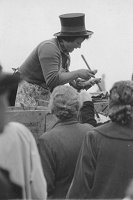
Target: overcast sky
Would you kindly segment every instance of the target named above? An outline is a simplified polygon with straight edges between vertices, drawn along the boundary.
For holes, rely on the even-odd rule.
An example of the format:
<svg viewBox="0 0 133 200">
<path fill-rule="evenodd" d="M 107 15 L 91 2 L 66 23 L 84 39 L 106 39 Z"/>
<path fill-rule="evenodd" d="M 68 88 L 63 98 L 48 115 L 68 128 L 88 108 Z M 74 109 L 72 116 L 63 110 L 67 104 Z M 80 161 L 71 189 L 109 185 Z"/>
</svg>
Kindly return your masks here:
<svg viewBox="0 0 133 200">
<path fill-rule="evenodd" d="M 61 28 L 60 26 L 59 15 L 61 14 L 75 12 L 81 12 L 85 13 L 85 21 L 86 29 L 94 32 L 93 36 L 82 44 L 82 48 L 74 51 L 71 55 L 71 70 L 82 68 L 86 68 L 86 67 L 80 55 L 83 54 L 88 62 L 92 69 L 98 69 L 97 77 L 101 77 L 102 73 L 106 75 L 106 87 L 108 91 L 113 83 L 118 80 L 131 79 L 133 64 L 133 0 L 0 0 L 0 60 L 5 71 L 11 71 L 11 67 L 19 67 L 27 56 L 38 43 L 46 39 L 52 38 L 54 33 L 59 32 Z"/>
</svg>

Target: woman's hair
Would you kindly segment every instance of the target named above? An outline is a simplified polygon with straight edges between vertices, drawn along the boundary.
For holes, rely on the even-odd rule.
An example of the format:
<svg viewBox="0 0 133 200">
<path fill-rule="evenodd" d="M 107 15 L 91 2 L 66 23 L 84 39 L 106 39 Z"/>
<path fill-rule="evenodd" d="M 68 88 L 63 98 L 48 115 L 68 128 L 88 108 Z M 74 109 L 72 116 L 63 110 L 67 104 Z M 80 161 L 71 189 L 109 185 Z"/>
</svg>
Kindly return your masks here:
<svg viewBox="0 0 133 200">
<path fill-rule="evenodd" d="M 115 83 L 110 91 L 109 104 L 109 117 L 110 117 L 112 121 L 117 122 L 117 123 L 125 125 L 130 123 L 132 119 L 133 115 L 133 81 L 120 81 Z"/>
<path fill-rule="evenodd" d="M 87 39 L 88 39 L 92 36 L 90 35 L 86 35 L 84 36 L 59 36 L 57 37 L 59 41 L 64 40 L 68 42 L 72 42 L 76 40 L 78 38 L 83 38 L 84 40 Z"/>
<path fill-rule="evenodd" d="M 57 86 L 53 91 L 50 97 L 49 106 L 50 112 L 56 115 L 56 117 L 63 121 L 64 120 L 65 120 L 77 117 L 78 116 L 78 112 L 81 106 L 81 101 L 79 95 L 79 94 L 75 89 L 70 86 L 66 85 L 61 85 L 63 86 Z"/>
</svg>

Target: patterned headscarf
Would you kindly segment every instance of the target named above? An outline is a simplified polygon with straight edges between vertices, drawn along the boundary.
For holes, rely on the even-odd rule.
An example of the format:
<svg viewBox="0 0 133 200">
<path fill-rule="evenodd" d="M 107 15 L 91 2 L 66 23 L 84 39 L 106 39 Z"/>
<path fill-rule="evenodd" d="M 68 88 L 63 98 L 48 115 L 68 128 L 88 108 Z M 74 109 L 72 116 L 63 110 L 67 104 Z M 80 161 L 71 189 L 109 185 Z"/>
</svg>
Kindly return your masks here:
<svg viewBox="0 0 133 200">
<path fill-rule="evenodd" d="M 124 125 L 127 124 L 129 124 L 132 119 L 133 115 L 133 81 L 120 81 L 115 83 L 110 91 L 109 106 L 109 116 L 111 119 L 111 120 Z"/>
</svg>

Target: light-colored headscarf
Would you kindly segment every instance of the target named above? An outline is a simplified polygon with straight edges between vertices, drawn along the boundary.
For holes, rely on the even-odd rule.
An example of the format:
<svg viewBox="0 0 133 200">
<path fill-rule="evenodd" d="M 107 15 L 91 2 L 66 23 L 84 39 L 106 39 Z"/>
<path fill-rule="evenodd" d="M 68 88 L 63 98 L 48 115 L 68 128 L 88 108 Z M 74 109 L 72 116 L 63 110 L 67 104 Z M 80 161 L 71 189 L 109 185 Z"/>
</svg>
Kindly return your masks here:
<svg viewBox="0 0 133 200">
<path fill-rule="evenodd" d="M 131 122 L 133 115 L 133 81 L 120 81 L 115 83 L 110 91 L 109 104 L 109 116 L 111 119 L 111 120 L 124 125 L 127 124 L 129 124 Z"/>
</svg>

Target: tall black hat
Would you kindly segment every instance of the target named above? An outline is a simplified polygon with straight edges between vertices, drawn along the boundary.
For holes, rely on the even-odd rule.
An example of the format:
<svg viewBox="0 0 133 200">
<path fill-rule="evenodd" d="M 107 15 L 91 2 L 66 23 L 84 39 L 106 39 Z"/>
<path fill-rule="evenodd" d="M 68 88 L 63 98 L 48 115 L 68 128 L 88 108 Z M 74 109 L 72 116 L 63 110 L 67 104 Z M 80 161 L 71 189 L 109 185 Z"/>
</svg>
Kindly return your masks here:
<svg viewBox="0 0 133 200">
<path fill-rule="evenodd" d="M 93 34 L 93 32 L 91 31 L 86 30 L 85 25 L 85 14 L 83 13 L 70 13 L 68 14 L 64 14 L 59 16 L 61 24 L 61 31 L 57 33 L 54 34 L 54 36 L 85 36 L 89 35 L 88 36 Z"/>
</svg>

